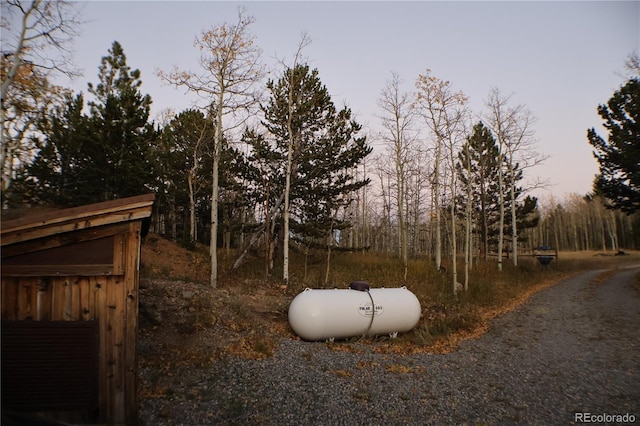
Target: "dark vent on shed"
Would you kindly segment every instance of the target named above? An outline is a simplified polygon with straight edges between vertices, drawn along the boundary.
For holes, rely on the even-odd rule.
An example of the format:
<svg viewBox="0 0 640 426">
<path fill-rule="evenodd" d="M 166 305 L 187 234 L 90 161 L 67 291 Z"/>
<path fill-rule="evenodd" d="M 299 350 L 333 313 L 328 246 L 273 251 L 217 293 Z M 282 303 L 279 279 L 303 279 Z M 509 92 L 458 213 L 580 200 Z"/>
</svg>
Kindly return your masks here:
<svg viewBox="0 0 640 426">
<path fill-rule="evenodd" d="M 63 410 L 91 410 L 98 407 L 98 329 L 96 321 L 13 321 L 3 320 L 1 324 L 1 366 L 2 406 L 14 410 L 40 411 Z"/>
</svg>

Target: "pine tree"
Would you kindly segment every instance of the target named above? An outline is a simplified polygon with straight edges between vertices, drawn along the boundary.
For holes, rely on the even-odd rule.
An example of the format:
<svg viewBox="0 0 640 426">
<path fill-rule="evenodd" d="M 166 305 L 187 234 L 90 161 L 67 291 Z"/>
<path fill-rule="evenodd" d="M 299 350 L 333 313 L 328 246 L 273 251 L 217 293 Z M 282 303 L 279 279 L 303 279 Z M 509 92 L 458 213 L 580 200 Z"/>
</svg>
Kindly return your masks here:
<svg viewBox="0 0 640 426">
<path fill-rule="evenodd" d="M 196 203 L 197 198 L 207 188 L 210 193 L 211 152 L 208 152 L 209 142 L 212 138 L 212 123 L 201 111 L 189 109 L 184 111 L 177 115 L 159 131 L 160 135 L 158 144 L 153 147 L 153 158 L 158 159 L 156 170 L 156 181 L 154 187 L 156 194 L 156 210 L 158 214 L 164 215 L 168 228 L 164 231 L 173 238 L 196 241 L 196 225 L 198 213 Z M 178 209 L 189 213 L 189 221 L 184 217 L 178 217 Z"/>
<path fill-rule="evenodd" d="M 517 206 L 517 229 L 525 231 L 524 230 L 537 227 L 540 219 L 538 208 L 538 201 L 537 197 L 527 196 Z M 524 242 L 527 241 L 523 236 L 519 241 Z"/>
<path fill-rule="evenodd" d="M 108 56 L 103 57 L 99 69 L 99 81 L 98 85 L 89 84 L 89 91 L 96 99 L 89 103 L 94 136 L 96 140 L 95 165 L 103 184 L 100 199 L 105 200 L 136 195 L 148 191 L 154 175 L 151 147 L 156 137 L 152 125 L 149 121 L 151 99 L 150 95 L 142 95 L 139 89 L 142 83 L 139 70 L 133 70 L 129 67 L 122 46 L 115 40 Z"/>
<path fill-rule="evenodd" d="M 481 123 L 477 123 L 474 127 L 474 132 L 467 140 L 466 144 L 459 152 L 457 169 L 463 188 L 471 183 L 472 205 L 476 206 L 474 210 L 475 221 L 480 230 L 481 257 L 486 261 L 488 252 L 496 246 L 500 234 L 510 236 L 512 231 L 511 220 L 511 215 L 506 215 L 502 234 L 499 230 L 499 185 L 498 181 L 499 167 L 499 149 L 495 139 L 489 130 Z M 528 196 L 516 205 L 516 217 L 517 229 L 521 230 L 537 226 L 538 221 L 537 210 L 537 198 Z M 516 184 L 523 179 L 523 172 L 517 162 L 513 167 L 515 199 L 518 201 L 524 190 Z M 511 173 L 503 173 L 503 179 L 505 210 L 511 210 L 511 201 L 507 193 L 511 185 Z M 465 193 L 458 198 L 459 205 L 466 205 L 466 191 L 461 191 Z M 469 176 L 466 167 L 467 155 L 471 164 L 470 169 L 473 176 Z M 503 158 L 502 168 L 506 171 L 507 167 Z"/>
<path fill-rule="evenodd" d="M 31 164 L 27 166 L 26 186 L 30 188 L 25 194 L 28 202 L 50 204 L 62 207 L 67 207 L 94 202 L 98 197 L 101 185 L 100 175 L 95 173 L 93 154 L 96 149 L 91 145 L 95 144 L 88 117 L 83 114 L 84 102 L 82 94 L 73 97 L 69 96 L 64 104 L 52 115 L 43 119 L 38 126 L 40 131 L 44 136 L 39 143 L 40 149 Z"/>
<path fill-rule="evenodd" d="M 151 101 L 150 97 L 141 95 L 138 89 L 141 84 L 139 70 L 130 71 L 121 46 L 115 41 L 108 57 L 103 57 L 99 75 L 100 83 L 95 87 L 89 83 L 89 91 L 95 96 L 95 100 L 89 103 L 89 115 L 84 114 L 84 97 L 80 93 L 74 98 L 68 95 L 64 104 L 54 113 L 39 122 L 39 131 L 43 136 L 38 143 L 39 150 L 31 164 L 26 167 L 26 176 L 22 178 L 26 196 L 30 201 L 49 203 L 68 207 L 141 194 L 151 190 L 155 172 L 155 162 L 150 150 L 155 141 L 155 135 L 152 124 L 148 123 Z"/>
<path fill-rule="evenodd" d="M 213 139 L 214 125 L 212 118 L 197 110 L 189 109 L 177 115 L 161 129 L 159 143 L 154 147 L 153 158 L 157 158 L 156 177 L 154 188 L 157 193 L 156 206 L 158 213 L 164 215 L 166 225 L 165 233 L 171 237 L 190 245 L 199 238 L 204 242 L 203 235 L 210 235 L 210 221 L 211 207 L 210 203 L 213 148 L 210 143 Z M 221 224 L 219 231 L 227 248 L 231 247 L 232 237 L 242 227 L 241 220 L 247 206 L 246 188 L 242 184 L 246 166 L 242 154 L 223 138 L 220 159 L 219 192 L 218 214 Z"/>
<path fill-rule="evenodd" d="M 253 187 L 262 189 L 261 200 L 269 199 L 269 211 L 277 211 L 282 205 L 282 197 L 285 187 L 286 161 L 290 137 L 294 142 L 292 148 L 291 189 L 290 197 L 291 203 L 292 232 L 300 239 L 307 238 L 311 240 L 321 236 L 329 238 L 332 230 L 343 229 L 350 225 L 335 214 L 351 202 L 351 195 L 368 183 L 368 179 L 357 179 L 352 172 L 371 151 L 364 137 L 357 136 L 362 127 L 352 119 L 350 110 L 346 108 L 337 111 L 325 86 L 321 83 L 317 70 L 310 70 L 308 65 L 299 65 L 291 69 L 287 69 L 282 78 L 277 81 L 270 80 L 267 84 L 269 98 L 263 109 L 265 116 L 263 124 L 267 132 L 265 136 L 258 136 L 254 131 L 246 139 L 252 146 L 252 161 L 261 161 L 261 169 L 253 171 L 254 178 L 260 176 L 259 181 L 255 181 Z M 293 106 L 288 103 L 291 82 L 294 99 Z"/>
<path fill-rule="evenodd" d="M 589 129 L 587 135 L 589 142 L 594 148 L 594 157 L 598 160 L 600 169 L 594 184 L 595 189 L 603 193 L 610 202 L 610 206 L 630 214 L 640 210 L 640 77 L 634 77 L 615 93 L 606 105 L 601 105 L 597 108 L 599 114 L 605 122 L 604 126 L 609 132 L 607 143 L 596 133 L 595 129 Z"/>
<path fill-rule="evenodd" d="M 347 108 L 337 111 L 325 86 L 321 84 L 317 70 L 309 71 L 309 66 L 300 66 L 288 71 L 294 74 L 294 92 L 298 101 L 292 115 L 292 129 L 295 142 L 293 160 L 294 170 L 292 182 L 292 211 L 299 224 L 311 224 L 311 217 L 320 223 L 328 223 L 336 208 L 348 202 L 350 194 L 368 183 L 368 180 L 356 180 L 351 174 L 353 167 L 360 163 L 372 150 L 366 143 L 366 138 L 357 136 L 362 127 L 351 118 L 351 111 Z M 276 84 L 269 82 L 268 87 L 271 91 L 270 103 L 265 110 L 266 126 L 275 137 L 276 146 L 274 150 L 284 153 L 285 143 L 288 137 L 284 124 L 288 113 L 280 109 L 290 80 L 288 74 Z M 338 221 L 334 224 L 340 228 L 343 224 Z"/>
<path fill-rule="evenodd" d="M 462 187 L 472 184 L 472 203 L 475 207 L 474 221 L 480 229 L 480 246 L 482 259 L 486 261 L 490 246 L 491 229 L 497 219 L 499 202 L 498 195 L 498 166 L 499 156 L 497 144 L 490 131 L 480 122 L 473 127 L 473 133 L 467 140 L 466 144 L 460 151 L 458 169 Z M 473 175 L 469 177 L 466 169 L 467 155 L 471 164 L 470 168 Z M 465 200 L 461 197 L 460 205 L 464 205 Z"/>
</svg>

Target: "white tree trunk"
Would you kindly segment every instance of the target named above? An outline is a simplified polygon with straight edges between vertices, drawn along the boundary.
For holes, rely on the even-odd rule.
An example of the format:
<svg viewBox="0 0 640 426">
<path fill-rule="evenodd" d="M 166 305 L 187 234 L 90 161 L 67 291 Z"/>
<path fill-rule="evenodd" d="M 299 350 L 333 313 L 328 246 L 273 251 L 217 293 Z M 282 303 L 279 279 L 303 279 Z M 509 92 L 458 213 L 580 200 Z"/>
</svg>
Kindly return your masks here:
<svg viewBox="0 0 640 426">
<path fill-rule="evenodd" d="M 296 65 L 291 70 L 291 80 L 289 83 L 288 106 L 287 128 L 288 136 L 287 162 L 286 166 L 285 183 L 283 222 L 283 230 L 284 234 L 283 239 L 283 281 L 285 286 L 288 286 L 289 280 L 289 243 L 290 197 L 291 178 L 294 143 L 294 138 L 292 126 L 293 104 L 293 91 L 294 77 L 293 73 Z"/>
<path fill-rule="evenodd" d="M 436 148 L 436 155 L 434 169 L 434 185 L 433 185 L 435 217 L 436 222 L 435 225 L 435 266 L 438 271 L 441 267 L 442 246 L 441 225 L 440 194 L 440 185 L 439 183 L 441 147 L 441 141 L 438 141 L 438 144 Z"/>
<path fill-rule="evenodd" d="M 406 281 L 408 269 L 408 259 L 407 236 L 407 225 L 405 215 L 405 209 L 404 207 L 406 195 L 406 178 L 403 166 L 403 160 L 401 155 L 396 155 L 396 176 L 398 188 L 397 199 L 398 229 L 399 255 L 400 254 L 402 260 L 404 271 L 404 278 Z M 403 142 L 399 142 L 400 145 Z"/>
<path fill-rule="evenodd" d="M 455 165 L 456 154 L 455 149 L 455 141 L 451 135 L 449 138 L 449 158 L 451 170 L 450 181 L 449 180 L 451 199 L 450 207 L 451 223 L 451 235 L 452 279 L 453 294 L 457 294 L 457 241 L 456 224 L 455 207 L 456 193 L 457 191 Z"/>
<path fill-rule="evenodd" d="M 608 231 L 609 231 L 609 237 L 612 251 L 618 250 L 617 230 L 615 214 L 613 211 L 609 211 L 606 218 Z"/>
<path fill-rule="evenodd" d="M 502 155 L 502 151 L 503 147 L 501 142 L 500 147 L 499 162 L 498 160 L 499 168 L 498 178 L 499 184 L 499 226 L 497 262 L 498 271 L 502 271 L 503 246 L 504 228 L 505 203 L 504 190 L 504 179 L 503 174 Z"/>
<path fill-rule="evenodd" d="M 196 241 L 197 237 L 196 224 L 195 203 L 195 199 L 193 178 L 190 172 L 188 177 L 189 195 L 189 213 L 190 233 L 190 237 L 191 241 Z"/>
<path fill-rule="evenodd" d="M 217 242 L 218 220 L 219 167 L 223 138 L 223 116 L 227 113 L 249 112 L 250 108 L 256 104 L 258 94 L 252 90 L 253 85 L 263 76 L 263 68 L 259 61 L 260 51 L 254 44 L 254 37 L 248 33 L 248 28 L 254 21 L 253 17 L 244 16 L 244 8 L 238 8 L 238 22 L 234 25 L 224 24 L 210 30 L 204 31 L 196 39 L 194 44 L 200 50 L 200 63 L 203 67 L 203 72 L 199 74 L 177 69 L 168 72 L 158 71 L 157 75 L 163 80 L 177 86 L 184 86 L 190 91 L 210 95 L 209 105 L 215 107 L 214 148 L 212 174 L 211 227 L 210 247 L 211 265 L 210 284 L 212 288 L 217 288 Z M 237 123 L 230 128 L 241 124 Z"/>
<path fill-rule="evenodd" d="M 283 229 L 284 234 L 283 239 L 283 281 L 285 286 L 287 286 L 289 282 L 289 219 L 290 211 L 289 213 L 290 197 L 291 176 L 292 156 L 292 144 L 290 141 L 289 145 L 287 159 L 287 165 L 285 183 L 284 203 L 283 222 L 284 222 Z"/>
<path fill-rule="evenodd" d="M 513 170 L 511 166 L 511 161 L 510 159 L 511 179 L 510 189 L 511 207 L 511 217 L 512 225 L 511 223 L 512 235 L 512 257 L 513 265 L 516 266 L 518 265 L 518 242 L 516 214 L 516 208 L 515 183 L 515 179 Z"/>
<path fill-rule="evenodd" d="M 451 246 L 452 254 L 451 252 L 452 264 L 452 286 L 454 294 L 457 292 L 457 263 L 456 259 L 457 251 L 456 225 L 455 212 L 455 202 L 451 202 L 450 212 L 451 216 Z M 452 197 L 455 198 L 455 178 L 451 178 L 452 193 Z M 453 172 L 452 175 L 456 175 Z"/>
<path fill-rule="evenodd" d="M 465 217 L 465 245 L 464 290 L 466 292 L 468 291 L 469 281 L 469 272 L 471 263 L 472 243 L 472 191 L 473 181 L 469 149 L 468 143 L 467 145 L 466 156 L 467 162 L 466 166 L 467 176 L 467 183 Z"/>
<path fill-rule="evenodd" d="M 224 90 L 220 90 L 217 97 L 216 120 L 216 126 L 214 130 L 214 149 L 212 171 L 212 189 L 211 212 L 211 228 L 210 245 L 211 265 L 210 284 L 213 289 L 217 288 L 218 265 L 217 260 L 217 242 L 218 220 L 219 175 L 219 164 L 221 153 L 222 139 L 223 141 L 222 121 L 223 111 L 222 107 L 224 99 Z"/>
</svg>

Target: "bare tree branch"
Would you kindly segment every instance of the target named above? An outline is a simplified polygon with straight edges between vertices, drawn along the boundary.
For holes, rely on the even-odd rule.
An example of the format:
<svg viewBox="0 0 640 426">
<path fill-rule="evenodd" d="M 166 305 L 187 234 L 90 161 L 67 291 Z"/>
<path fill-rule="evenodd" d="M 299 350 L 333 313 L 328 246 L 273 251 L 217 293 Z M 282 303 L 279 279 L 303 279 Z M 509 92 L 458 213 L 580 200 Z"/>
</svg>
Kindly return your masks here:
<svg viewBox="0 0 640 426">
<path fill-rule="evenodd" d="M 53 95 L 59 94 L 61 90 L 49 84 L 50 75 L 57 73 L 72 77 L 79 75 L 71 59 L 71 47 L 82 23 L 79 18 L 80 14 L 77 4 L 67 1 L 53 1 L 37 0 L 25 2 L 18 0 L 1 1 L 2 55 L 1 59 L 0 112 L 0 164 L 2 175 L 2 189 L 6 190 L 10 184 L 14 168 L 20 161 L 20 155 L 28 150 L 25 146 L 24 136 L 33 125 L 33 114 L 18 105 L 47 103 Z M 36 91 L 34 85 L 40 86 Z"/>
<path fill-rule="evenodd" d="M 225 23 L 203 32 L 195 38 L 194 45 L 200 52 L 199 62 L 201 67 L 200 73 L 182 71 L 175 66 L 170 72 L 157 71 L 157 75 L 166 82 L 177 87 L 182 86 L 206 99 L 208 108 L 213 107 L 215 120 L 214 127 L 211 217 L 211 237 L 210 241 L 211 267 L 210 284 L 214 289 L 217 285 L 217 247 L 219 176 L 219 164 L 224 133 L 237 126 L 246 119 L 259 98 L 259 93 L 254 87 L 264 74 L 264 69 L 260 62 L 261 51 L 255 44 L 255 37 L 249 33 L 249 27 L 255 21 L 253 17 L 245 16 L 245 9 L 240 6 L 236 23 L 232 24 Z"/>
<path fill-rule="evenodd" d="M 454 92 L 449 81 L 439 79 L 431 75 L 431 70 L 427 70 L 424 74 L 419 75 L 415 85 L 417 90 L 415 105 L 435 139 L 435 149 L 433 195 L 436 224 L 436 269 L 441 267 L 441 220 L 440 195 L 442 167 L 441 163 L 445 156 L 444 148 L 447 149 L 450 172 L 449 181 L 451 217 L 452 271 L 452 284 L 453 292 L 457 292 L 457 273 L 455 257 L 456 250 L 455 223 L 455 193 L 456 189 L 455 152 L 456 147 L 465 137 L 465 131 L 469 114 L 467 104 L 469 98 L 460 91 Z"/>
</svg>

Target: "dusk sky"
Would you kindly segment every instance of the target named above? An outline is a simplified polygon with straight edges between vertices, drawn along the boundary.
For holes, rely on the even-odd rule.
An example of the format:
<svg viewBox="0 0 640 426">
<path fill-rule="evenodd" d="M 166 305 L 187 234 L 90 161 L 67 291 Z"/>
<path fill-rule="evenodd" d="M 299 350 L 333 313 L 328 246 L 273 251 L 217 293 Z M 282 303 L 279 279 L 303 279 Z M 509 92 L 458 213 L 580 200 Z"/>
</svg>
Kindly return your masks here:
<svg viewBox="0 0 640 426">
<path fill-rule="evenodd" d="M 85 74 L 72 83 L 60 83 L 86 93 L 87 82 L 97 82 L 98 66 L 115 39 L 122 44 L 130 67 L 142 70 L 142 92 L 153 98 L 153 119 L 166 107 L 179 112 L 191 106 L 197 99 L 181 90 L 163 84 L 155 74 L 156 69 L 168 71 L 175 65 L 182 69 L 198 71 L 198 52 L 193 46 L 195 35 L 218 24 L 237 21 L 237 7 L 242 4 L 257 21 L 250 28 L 263 52 L 263 62 L 279 75 L 278 58 L 292 58 L 304 31 L 313 40 L 303 53 L 329 90 L 336 106 L 348 105 L 372 138 L 380 130 L 377 100 L 393 70 L 404 80 L 404 91 L 413 91 L 416 77 L 429 68 L 436 77 L 451 81 L 454 89 L 465 93 L 476 116 L 481 115 L 490 89 L 495 86 L 505 95 L 512 94 L 511 105 L 525 104 L 538 119 L 534 127 L 539 152 L 551 156 L 544 165 L 528 171 L 529 177 L 547 178 L 556 185 L 535 194 L 544 198 L 549 192 L 561 198 L 568 193 L 584 194 L 590 191 L 597 165 L 586 139 L 587 128 L 594 127 L 605 137 L 596 108 L 607 101 L 623 82 L 624 64 L 629 54 L 640 49 L 640 2 L 456 2 L 282 2 L 140 1 L 104 2 L 90 1 L 84 7 L 83 18 L 87 21 L 75 46 L 75 63 Z"/>
</svg>

